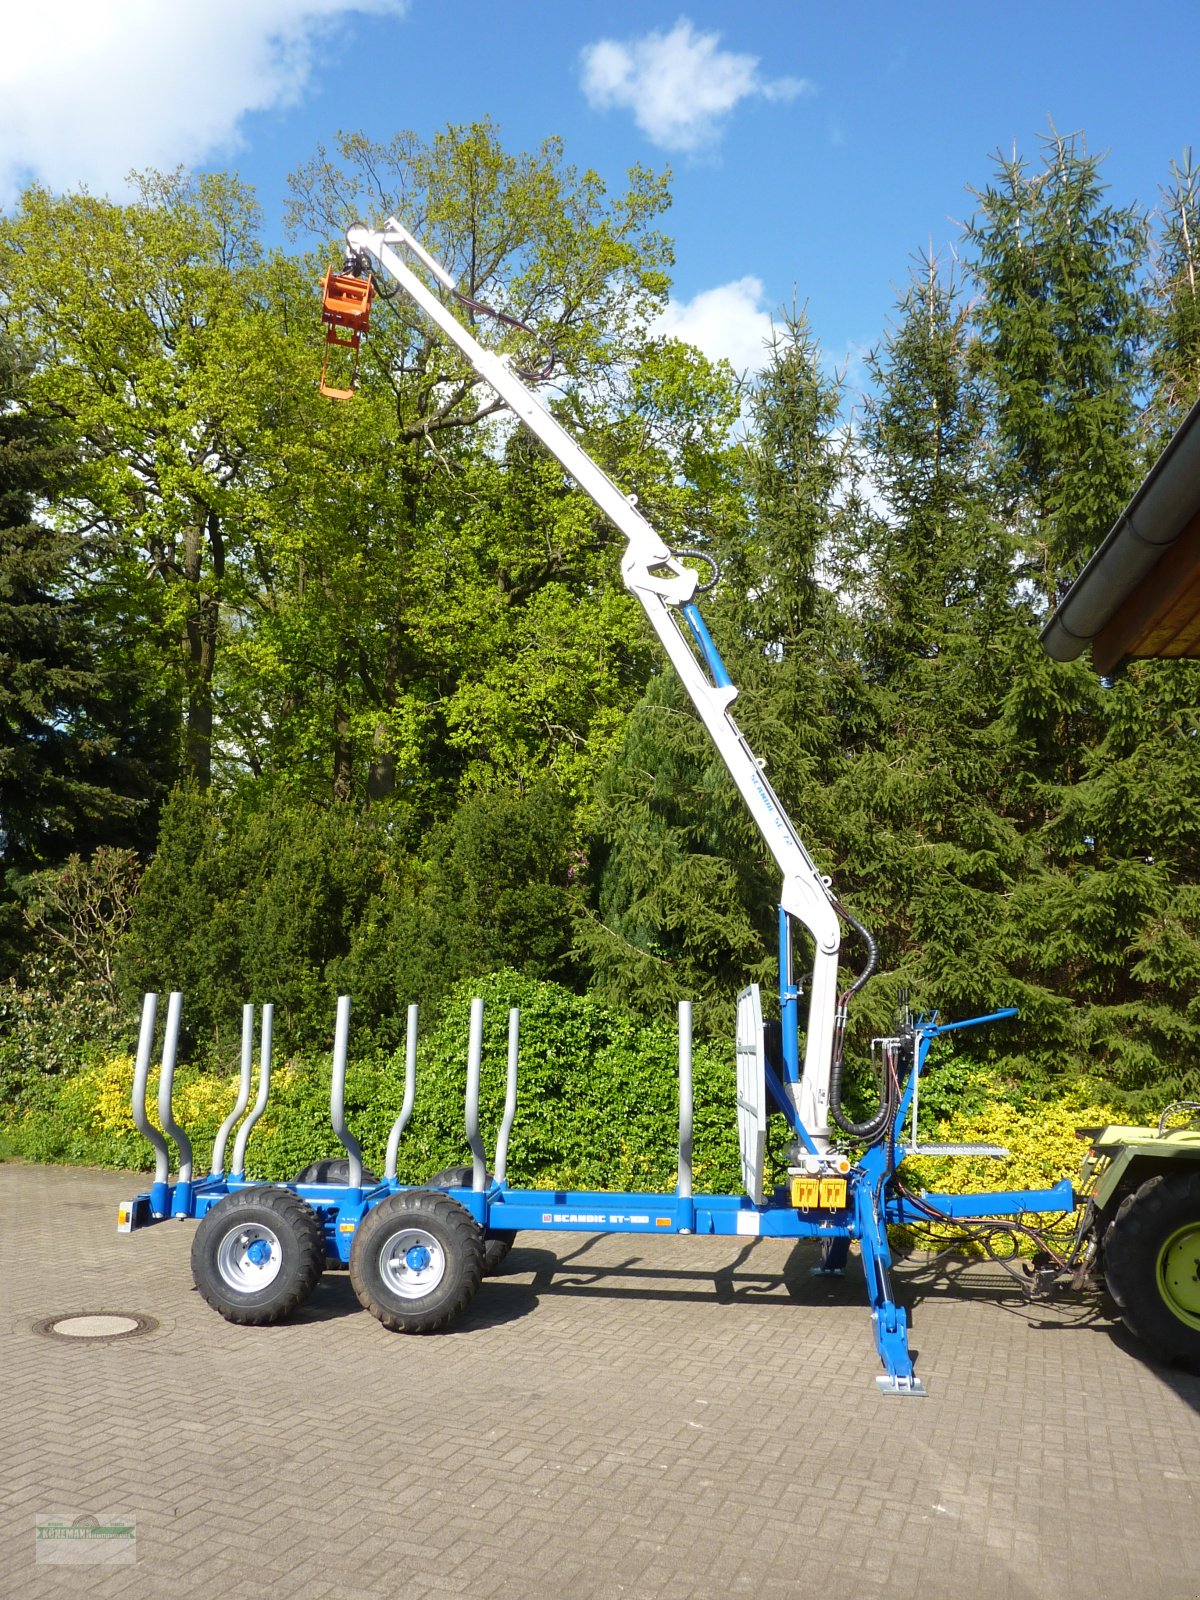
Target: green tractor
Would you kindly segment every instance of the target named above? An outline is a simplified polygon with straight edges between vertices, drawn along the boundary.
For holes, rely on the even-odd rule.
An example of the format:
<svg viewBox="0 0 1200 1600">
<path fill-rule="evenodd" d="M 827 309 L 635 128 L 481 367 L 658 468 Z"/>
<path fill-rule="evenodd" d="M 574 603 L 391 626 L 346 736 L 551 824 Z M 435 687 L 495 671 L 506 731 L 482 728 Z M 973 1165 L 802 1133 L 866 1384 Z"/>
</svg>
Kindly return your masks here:
<svg viewBox="0 0 1200 1600">
<path fill-rule="evenodd" d="M 1117 1126 L 1083 1131 L 1094 1141 L 1084 1165 L 1084 1193 L 1090 1196 L 1087 1223 L 1095 1248 L 1090 1261 L 1099 1269 L 1128 1327 L 1163 1359 L 1200 1364 L 1200 1102 L 1184 1101 L 1168 1106 L 1156 1128 Z M 1052 659 L 1075 660 L 1090 644 L 1095 670 L 1107 676 L 1131 658 L 1200 658 L 1200 405 L 1197 401 L 1080 576 L 1063 597 L 1041 634 L 1042 644 Z"/>
<path fill-rule="evenodd" d="M 1095 1247 L 1094 1260 L 1128 1328 L 1164 1361 L 1200 1363 L 1200 1103 L 1185 1100 L 1167 1107 L 1156 1129 L 1121 1125 L 1080 1131 L 1093 1140 L 1083 1166 L 1083 1187 L 1090 1200 L 1089 1225 Z M 1171 1125 L 1181 1115 L 1190 1120 Z"/>
</svg>

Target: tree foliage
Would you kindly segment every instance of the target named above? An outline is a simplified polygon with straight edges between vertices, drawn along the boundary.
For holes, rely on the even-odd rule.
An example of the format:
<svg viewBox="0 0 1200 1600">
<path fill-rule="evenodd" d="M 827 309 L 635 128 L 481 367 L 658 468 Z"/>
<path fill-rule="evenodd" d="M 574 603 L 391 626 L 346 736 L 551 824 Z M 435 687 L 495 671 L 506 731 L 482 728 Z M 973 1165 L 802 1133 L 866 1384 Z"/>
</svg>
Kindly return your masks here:
<svg viewBox="0 0 1200 1600">
<path fill-rule="evenodd" d="M 54 416 L 33 405 L 29 371 L 11 340 L 0 338 L 0 971 L 9 969 L 24 943 L 20 907 L 32 873 L 60 867 L 72 853 L 89 854 L 104 843 L 145 846 L 153 839 L 156 807 L 164 774 L 163 719 L 144 693 L 136 672 L 137 648 L 127 651 L 120 629 L 96 603 L 91 588 L 96 562 L 87 538 L 78 528 L 51 526 L 45 508 L 67 490 L 77 465 L 69 434 Z"/>
<path fill-rule="evenodd" d="M 1152 256 L 1150 374 L 1154 386 L 1149 410 L 1154 443 L 1161 443 L 1177 427 L 1200 392 L 1200 174 L 1189 146 L 1180 160 L 1170 162 L 1170 182 L 1160 189 L 1159 229 Z"/>
<path fill-rule="evenodd" d="M 328 1036 L 338 992 L 354 992 L 359 1033 L 391 1048 L 400 1043 L 409 1002 L 437 1003 L 456 981 L 504 966 L 536 975 L 570 976 L 572 825 L 563 797 L 547 785 L 526 795 L 493 793 L 471 798 L 429 836 L 420 855 L 411 854 L 373 811 L 300 802 L 261 808 L 245 793 L 220 797 L 193 787 L 175 790 L 165 807 L 157 851 L 147 870 L 119 953 L 118 976 L 131 1018 L 142 992 L 181 988 L 188 996 L 188 1045 L 221 1053 L 236 1036 L 243 1003 L 274 1001 L 280 1028 L 296 1047 L 313 1048 Z"/>
<path fill-rule="evenodd" d="M 1052 133 L 1042 141 L 1044 158 L 1036 171 L 1019 155 L 997 155 L 994 181 L 975 193 L 978 210 L 965 229 L 972 273 L 981 295 L 975 314 L 979 362 L 990 389 L 999 467 L 997 488 L 1006 492 L 1007 510 L 1036 555 L 1048 600 L 1058 574 L 1077 571 L 1095 544 L 1098 529 L 1108 529 L 1136 480 L 1139 359 L 1147 328 L 1144 299 L 1138 278 L 1147 245 L 1147 218 L 1137 206 L 1116 207 L 1107 200 L 1099 156 L 1088 151 L 1083 136 Z"/>
<path fill-rule="evenodd" d="M 646 1019 L 694 998 L 700 1031 L 728 1034 L 734 993 L 749 979 L 773 988 L 778 871 L 620 578 L 621 537 L 403 296 L 377 297 L 353 406 L 321 399 L 318 277 L 348 223 L 396 216 L 450 267 L 462 295 L 444 303 L 515 365 L 674 549 L 696 553 L 707 621 L 740 691 L 733 712 L 821 870 L 879 939 L 883 970 L 857 1003 L 853 1049 L 890 1026 L 899 990 L 952 1014 L 1017 1003 L 1023 1019 L 1004 1039 L 968 1038 L 961 1058 L 987 1057 L 994 1080 L 1093 1073 L 1131 1097 L 1196 1086 L 1197 673 L 1184 664 L 1138 664 L 1109 686 L 1040 652 L 1037 628 L 1200 389 L 1196 279 L 1197 179 L 1189 153 L 1172 166 L 1155 214 L 1113 201 L 1082 135 L 1049 134 L 1034 161 L 1002 154 L 976 195 L 955 274 L 921 256 L 868 363 L 869 393 L 857 408 L 798 306 L 781 312 L 751 382 L 655 329 L 670 286 L 666 176 L 635 168 L 620 191 L 571 165 L 560 140 L 514 154 L 487 121 L 379 142 L 348 134 L 294 177 L 290 221 L 311 251 L 265 249 L 253 196 L 232 178 L 145 174 L 130 205 L 32 188 L 0 226 L 0 653 L 0 785 L 6 870 L 33 894 L 26 982 L 115 992 L 131 1016 L 142 988 L 184 987 L 191 1048 L 225 1058 L 245 999 L 276 1001 L 281 1032 L 307 1050 L 324 1044 L 338 991 L 352 991 L 363 1040 L 394 1048 L 409 1000 L 460 1006 L 463 984 L 503 967 L 523 985 L 551 978 Z M 130 848 L 152 855 L 134 897 L 103 888 Z M 20 1061 L 29 1060 L 27 1017 L 14 997 Z M 76 1046 L 69 1028 L 47 1042 L 54 1063 Z M 180 777 L 154 838 L 158 797 Z"/>
</svg>

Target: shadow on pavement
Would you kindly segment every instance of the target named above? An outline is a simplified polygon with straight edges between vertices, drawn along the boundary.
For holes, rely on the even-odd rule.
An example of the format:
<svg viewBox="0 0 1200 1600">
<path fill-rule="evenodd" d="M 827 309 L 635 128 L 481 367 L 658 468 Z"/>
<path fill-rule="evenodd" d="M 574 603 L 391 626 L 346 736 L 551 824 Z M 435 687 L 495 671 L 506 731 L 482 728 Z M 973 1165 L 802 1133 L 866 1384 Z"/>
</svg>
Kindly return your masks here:
<svg viewBox="0 0 1200 1600">
<path fill-rule="evenodd" d="M 748 1301 L 787 1304 L 780 1290 L 790 1287 L 787 1268 L 782 1276 L 776 1268 L 758 1271 L 746 1266 L 764 1240 L 748 1239 L 733 1260 L 718 1267 L 689 1270 L 647 1263 L 643 1256 L 632 1254 L 621 1260 L 591 1264 L 586 1258 L 596 1245 L 611 1236 L 587 1236 L 578 1247 L 565 1256 L 538 1249 L 514 1249 L 502 1271 L 533 1275 L 532 1289 L 539 1294 L 617 1299 L 728 1304 Z M 841 1294 L 842 1279 L 820 1279 L 822 1287 L 812 1291 L 815 1303 L 831 1297 L 861 1301 L 861 1282 L 857 1293 Z M 817 1260 L 816 1248 L 809 1249 L 810 1264 Z"/>
<path fill-rule="evenodd" d="M 439 1338 L 506 1323 L 527 1314 L 536 1307 L 538 1296 L 534 1286 L 514 1281 L 505 1283 L 503 1273 L 509 1270 L 507 1261 L 497 1277 L 485 1279 L 480 1291 L 468 1308 L 445 1329 L 439 1331 Z M 327 1269 L 310 1297 L 288 1321 L 295 1324 L 321 1323 L 352 1315 L 367 1315 L 354 1292 L 348 1272 L 335 1267 Z M 548 1252 L 521 1252 L 527 1256 L 545 1257 L 552 1265 L 553 1259 Z M 518 1272 L 530 1271 L 530 1267 L 517 1267 Z"/>
<path fill-rule="evenodd" d="M 761 1240 L 748 1240 L 733 1261 L 716 1269 L 691 1271 L 647 1265 L 636 1255 L 615 1263 L 589 1264 L 586 1258 L 601 1236 L 591 1236 L 567 1256 L 536 1249 L 514 1249 L 504 1269 L 515 1274 L 533 1274 L 527 1310 L 544 1294 L 614 1299 L 731 1304 L 795 1303 L 813 1308 L 840 1306 L 865 1307 L 866 1295 L 860 1258 L 853 1255 L 842 1277 L 815 1273 L 821 1250 L 811 1241 L 798 1241 L 782 1270 L 756 1271 L 749 1265 Z M 1125 1328 L 1106 1294 L 1097 1287 L 1030 1300 L 1022 1280 L 998 1264 L 951 1256 L 909 1257 L 897 1262 L 892 1276 L 896 1296 L 911 1318 L 922 1303 L 953 1299 L 993 1305 L 1003 1313 L 1021 1318 L 1030 1328 L 1046 1335 L 1092 1333 L 1110 1339 L 1130 1360 L 1136 1360 L 1195 1410 L 1200 1411 L 1200 1375 L 1152 1360 L 1143 1344 Z M 467 1315 L 479 1326 L 486 1315 L 487 1286 Z"/>
<path fill-rule="evenodd" d="M 715 1268 L 689 1270 L 652 1265 L 633 1254 L 613 1263 L 588 1259 L 609 1236 L 589 1235 L 565 1255 L 534 1247 L 515 1247 L 495 1276 L 487 1278 L 470 1306 L 439 1337 L 471 1333 L 512 1322 L 533 1312 L 543 1295 L 675 1303 L 804 1305 L 811 1308 L 866 1307 L 861 1260 L 853 1255 L 843 1276 L 827 1276 L 814 1272 L 820 1258 L 819 1247 L 809 1240 L 798 1241 L 780 1270 L 755 1270 L 752 1259 L 763 1240 L 748 1239 L 733 1260 Z M 1090 1333 L 1103 1335 L 1200 1413 L 1200 1374 L 1153 1361 L 1142 1343 L 1127 1330 L 1104 1292 L 1096 1287 L 1031 1301 L 1021 1280 L 998 1264 L 948 1255 L 906 1257 L 897 1262 L 892 1275 L 896 1297 L 914 1323 L 917 1310 L 925 1303 L 947 1300 L 988 1303 L 1045 1334 Z M 313 1324 L 363 1312 L 346 1272 L 331 1268 L 292 1321 Z"/>
<path fill-rule="evenodd" d="M 1078 1291 L 1064 1290 L 1050 1296 L 1030 1299 L 1022 1282 L 998 1264 L 947 1255 L 924 1258 L 910 1257 L 899 1263 L 893 1275 L 898 1299 L 910 1313 L 925 1300 L 952 1299 L 988 1302 L 1006 1313 L 1020 1317 L 1030 1328 L 1046 1334 L 1092 1333 L 1104 1336 L 1128 1358 L 1137 1362 L 1196 1411 L 1200 1413 L 1200 1373 L 1160 1362 L 1125 1325 L 1105 1289 L 1092 1284 Z M 1021 1272 L 1020 1263 L 1015 1263 L 1014 1272 Z"/>
</svg>

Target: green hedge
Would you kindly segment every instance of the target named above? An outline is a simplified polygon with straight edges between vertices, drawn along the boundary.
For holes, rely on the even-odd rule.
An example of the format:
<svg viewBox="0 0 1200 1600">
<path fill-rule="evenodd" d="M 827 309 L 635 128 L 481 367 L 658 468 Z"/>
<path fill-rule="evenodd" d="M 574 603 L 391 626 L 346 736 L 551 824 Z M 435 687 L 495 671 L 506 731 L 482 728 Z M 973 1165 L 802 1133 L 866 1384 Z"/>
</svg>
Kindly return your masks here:
<svg viewBox="0 0 1200 1600">
<path fill-rule="evenodd" d="M 486 1001 L 480 1119 L 490 1156 L 504 1105 L 508 1006 L 521 1008 L 519 1107 L 510 1146 L 509 1178 L 517 1186 L 669 1192 L 677 1182 L 677 1032 L 666 1024 L 646 1024 L 554 984 L 507 971 L 459 984 L 419 1045 L 417 1103 L 400 1147 L 399 1178 L 419 1184 L 439 1169 L 468 1161 L 463 1112 L 470 1002 L 476 993 Z M 927 1139 L 1004 1143 L 1013 1153 L 1008 1162 L 912 1159 L 902 1169 L 909 1187 L 958 1192 L 1045 1186 L 1077 1172 L 1084 1147 L 1073 1137 L 1074 1126 L 1122 1120 L 1116 1108 L 1091 1099 L 1079 1084 L 1052 1101 L 1019 1104 L 998 1077 L 949 1057 L 931 1064 L 923 1103 L 930 1118 Z M 133 1063 L 127 1054 L 100 1054 L 73 1071 L 32 1076 L 0 1125 L 6 1153 L 33 1160 L 147 1169 L 152 1153 L 133 1125 L 129 1102 Z M 330 1055 L 283 1058 L 274 1073 L 267 1112 L 250 1137 L 247 1165 L 251 1177 L 285 1182 L 313 1160 L 342 1154 L 329 1122 Z M 697 1041 L 694 1051 L 695 1104 L 694 1175 L 697 1192 L 740 1192 L 733 1048 Z M 404 1098 L 403 1053 L 355 1055 L 352 1026 L 345 1113 L 369 1166 L 381 1172 L 389 1130 Z M 197 1173 L 207 1172 L 215 1133 L 236 1098 L 236 1071 L 184 1065 L 175 1076 L 175 1117 L 193 1138 Z M 777 1152 L 787 1142 L 781 1117 L 774 1116 L 771 1133 Z M 909 1230 L 910 1243 L 945 1243 L 928 1230 Z M 156 1102 L 157 1078 L 152 1076 L 148 1100 Z"/>
<path fill-rule="evenodd" d="M 415 1110 L 400 1146 L 399 1177 L 418 1183 L 440 1168 L 468 1160 L 463 1111 L 470 1001 L 477 993 L 486 1001 L 480 1119 L 490 1156 L 504 1105 L 509 1005 L 520 1007 L 521 1041 L 517 1115 L 509 1150 L 509 1179 L 524 1186 L 670 1190 L 677 1180 L 678 1040 L 673 1027 L 647 1025 L 559 986 L 508 971 L 458 985 L 419 1046 Z M 73 1073 L 33 1079 L 2 1125 L 8 1153 L 32 1160 L 144 1169 L 152 1162 L 149 1147 L 133 1126 L 129 1103 L 133 1061 L 126 1055 L 107 1055 Z M 285 1059 L 274 1068 L 267 1111 L 249 1138 L 247 1169 L 254 1178 L 286 1181 L 311 1161 L 342 1153 L 329 1122 L 330 1056 Z M 697 1189 L 730 1193 L 739 1187 L 733 1051 L 697 1042 L 694 1051 L 695 1107 L 694 1174 Z M 368 1165 L 381 1171 L 389 1131 L 404 1099 L 404 1054 L 354 1055 L 353 1022 L 345 1104 L 348 1125 L 360 1141 Z M 175 1076 L 174 1115 L 193 1140 L 197 1172 L 207 1171 L 215 1132 L 236 1098 L 236 1073 L 184 1065 Z M 158 1078 L 152 1075 L 148 1101 L 155 1104 Z"/>
</svg>

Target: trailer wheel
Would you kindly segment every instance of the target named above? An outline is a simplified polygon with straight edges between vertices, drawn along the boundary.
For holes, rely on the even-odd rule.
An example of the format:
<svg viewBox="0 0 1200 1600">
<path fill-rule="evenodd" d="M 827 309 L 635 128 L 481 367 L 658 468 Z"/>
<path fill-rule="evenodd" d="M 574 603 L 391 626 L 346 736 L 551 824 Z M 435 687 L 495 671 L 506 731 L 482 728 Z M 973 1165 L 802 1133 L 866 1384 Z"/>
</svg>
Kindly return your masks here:
<svg viewBox="0 0 1200 1600">
<path fill-rule="evenodd" d="M 516 1236 L 516 1230 L 488 1229 L 484 1238 L 483 1275 L 487 1277 L 495 1274 L 512 1249 Z M 473 1166 L 460 1166 L 441 1170 L 427 1181 L 426 1187 L 433 1189 L 470 1188 L 473 1181 Z M 492 1175 L 488 1173 L 485 1180 L 490 1184 Z"/>
<path fill-rule="evenodd" d="M 308 1298 L 321 1276 L 325 1261 L 324 1230 L 315 1212 L 299 1197 L 286 1188 L 257 1186 L 228 1194 L 201 1219 L 192 1243 L 191 1264 L 195 1285 L 206 1302 L 232 1323 L 260 1326 L 276 1323 L 291 1314 Z"/>
<path fill-rule="evenodd" d="M 1166 1361 L 1200 1363 L 1200 1173 L 1154 1175 L 1122 1201 L 1104 1237 L 1105 1279 L 1127 1325 Z"/>
<path fill-rule="evenodd" d="M 350 1280 L 360 1303 L 392 1332 L 430 1333 L 448 1324 L 471 1302 L 481 1283 L 483 1268 L 483 1234 L 468 1211 L 448 1195 L 422 1188 L 393 1194 L 371 1209 L 360 1224 L 350 1252 Z"/>
</svg>

